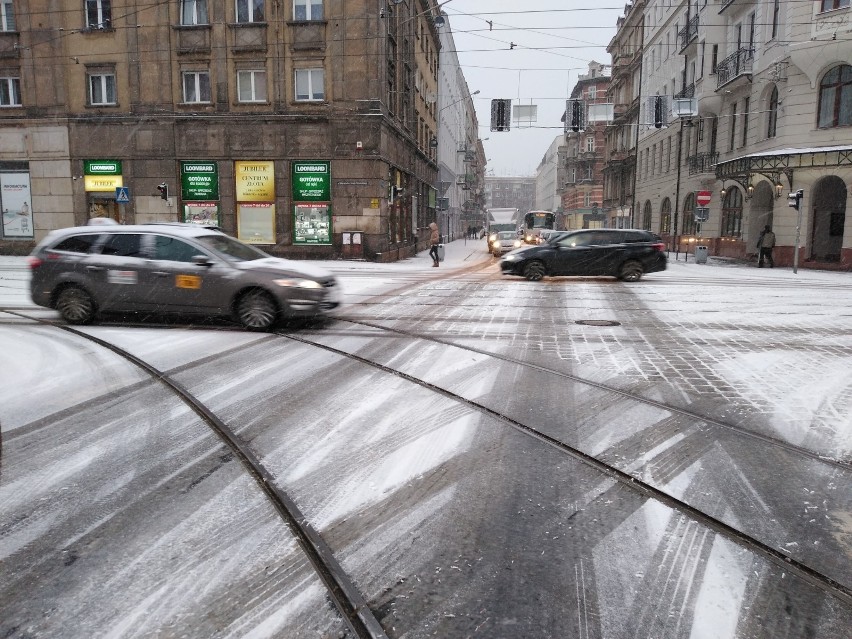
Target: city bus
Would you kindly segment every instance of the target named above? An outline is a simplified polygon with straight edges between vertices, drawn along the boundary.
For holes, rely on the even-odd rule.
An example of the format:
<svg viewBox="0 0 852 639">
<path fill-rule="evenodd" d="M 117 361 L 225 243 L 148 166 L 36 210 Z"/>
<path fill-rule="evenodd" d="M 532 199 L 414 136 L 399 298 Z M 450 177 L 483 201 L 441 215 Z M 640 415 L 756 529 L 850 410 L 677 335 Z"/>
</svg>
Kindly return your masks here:
<svg viewBox="0 0 852 639">
<path fill-rule="evenodd" d="M 549 211 L 536 210 L 528 212 L 524 215 L 523 222 L 524 242 L 531 244 L 538 244 L 538 239 L 541 231 L 547 229 L 554 229 L 556 218 L 556 214 Z"/>
</svg>

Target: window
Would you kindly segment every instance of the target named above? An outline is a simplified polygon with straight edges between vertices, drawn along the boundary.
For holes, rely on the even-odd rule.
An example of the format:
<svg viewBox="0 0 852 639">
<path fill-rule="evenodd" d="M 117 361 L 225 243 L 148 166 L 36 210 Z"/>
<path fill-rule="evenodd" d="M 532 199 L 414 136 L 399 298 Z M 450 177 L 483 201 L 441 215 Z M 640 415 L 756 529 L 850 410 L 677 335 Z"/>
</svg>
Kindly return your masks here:
<svg viewBox="0 0 852 639">
<path fill-rule="evenodd" d="M 301 69 L 296 71 L 296 101 L 319 101 L 325 99 L 324 88 L 324 69 Z"/>
<path fill-rule="evenodd" d="M 207 0 L 181 0 L 181 25 L 203 25 L 209 23 L 207 5 Z"/>
<path fill-rule="evenodd" d="M 247 71 L 237 71 L 237 78 L 238 102 L 267 102 L 266 72 L 263 70 L 249 70 Z"/>
<path fill-rule="evenodd" d="M 643 230 L 651 231 L 652 221 L 652 209 L 650 201 L 646 201 L 644 207 L 642 225 Z"/>
<path fill-rule="evenodd" d="M 696 231 L 695 210 L 695 198 L 694 193 L 689 193 L 684 200 L 683 211 L 682 226 L 681 233 L 685 235 L 694 235 Z"/>
<path fill-rule="evenodd" d="M 742 194 L 738 187 L 731 187 L 724 199 L 723 203 L 720 234 L 721 237 L 739 237 L 741 234 L 742 212 Z"/>
<path fill-rule="evenodd" d="M 105 255 L 111 255 L 125 257 L 143 257 L 141 235 L 135 234 L 120 233 L 118 234 L 110 235 L 100 252 Z"/>
<path fill-rule="evenodd" d="M 63 251 L 86 254 L 92 252 L 92 248 L 101 236 L 97 234 L 87 234 L 83 235 L 77 235 L 69 237 L 61 241 L 50 250 L 57 251 Z"/>
<path fill-rule="evenodd" d="M 852 66 L 846 65 L 839 65 L 830 70 L 823 78 L 820 84 L 819 101 L 819 121 L 818 126 L 822 128 L 852 125 Z"/>
<path fill-rule="evenodd" d="M 586 151 L 589 152 L 594 152 L 595 150 L 595 140 L 594 136 L 587 136 L 586 139 Z"/>
<path fill-rule="evenodd" d="M 776 137 L 777 127 L 778 105 L 779 95 L 777 87 L 773 87 L 768 103 L 768 117 L 766 138 L 772 138 Z"/>
<path fill-rule="evenodd" d="M 672 215 L 671 214 L 671 202 L 669 198 L 665 198 L 662 203 L 661 208 L 660 231 L 661 234 L 669 234 L 671 230 Z"/>
<path fill-rule="evenodd" d="M 0 77 L 0 107 L 11 107 L 22 106 L 20 90 L 20 79 L 17 77 Z"/>
<path fill-rule="evenodd" d="M 732 151 L 735 149 L 736 133 L 737 105 L 735 104 L 731 105 L 730 114 L 730 131 L 729 150 Z"/>
<path fill-rule="evenodd" d="M 846 7 L 850 7 L 850 0 L 822 0 L 821 9 L 823 12 Z"/>
<path fill-rule="evenodd" d="M 596 100 L 597 96 L 597 89 L 596 85 L 592 85 L 587 88 L 587 100 L 592 101 Z"/>
<path fill-rule="evenodd" d="M 111 0 L 86 0 L 86 27 L 90 29 L 106 29 L 111 28 Z"/>
<path fill-rule="evenodd" d="M 154 254 L 153 259 L 186 262 L 192 262 L 195 255 L 204 255 L 203 251 L 178 239 L 166 236 L 158 235 L 154 237 Z"/>
<path fill-rule="evenodd" d="M 184 103 L 207 103 L 211 102 L 211 94 L 209 72 L 205 71 L 183 72 L 183 83 Z"/>
<path fill-rule="evenodd" d="M 743 106 L 742 123 L 743 123 L 742 130 L 742 146 L 746 146 L 748 142 L 747 137 L 748 137 L 749 121 L 750 99 L 751 98 L 745 97 Z"/>
<path fill-rule="evenodd" d="M 16 31 L 16 26 L 13 5 L 9 0 L 0 0 L 0 31 Z"/>
<path fill-rule="evenodd" d="M 322 0 L 294 0 L 294 20 L 298 21 L 323 20 L 323 7 Z"/>
<path fill-rule="evenodd" d="M 780 0 L 774 0 L 773 7 L 772 17 L 771 34 L 771 40 L 777 37 L 779 25 L 780 17 Z"/>
<path fill-rule="evenodd" d="M 117 104 L 116 93 L 115 74 L 111 73 L 93 73 L 89 75 L 89 96 L 88 94 L 89 105 L 113 105 Z"/>
<path fill-rule="evenodd" d="M 711 64 L 710 74 L 712 75 L 716 74 L 717 70 L 718 60 L 718 50 L 719 48 L 717 44 L 712 45 Z"/>
<path fill-rule="evenodd" d="M 705 63 L 706 47 L 706 42 L 701 40 L 700 47 L 700 64 L 698 68 L 698 78 L 702 78 L 704 74 Z"/>
<path fill-rule="evenodd" d="M 585 192 L 583 196 L 583 204 L 585 208 L 590 208 L 591 206 L 591 195 L 589 192 Z"/>
<path fill-rule="evenodd" d="M 264 11 L 264 6 L 265 0 L 236 0 L 236 19 L 237 23 L 265 22 Z"/>
</svg>

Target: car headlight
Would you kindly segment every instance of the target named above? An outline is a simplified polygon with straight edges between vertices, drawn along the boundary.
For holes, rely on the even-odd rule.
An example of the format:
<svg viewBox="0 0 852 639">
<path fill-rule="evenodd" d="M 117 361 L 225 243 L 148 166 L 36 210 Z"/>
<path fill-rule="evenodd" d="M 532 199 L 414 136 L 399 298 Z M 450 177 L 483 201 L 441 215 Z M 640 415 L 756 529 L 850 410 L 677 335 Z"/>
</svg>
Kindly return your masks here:
<svg viewBox="0 0 852 639">
<path fill-rule="evenodd" d="M 503 258 L 506 261 L 514 261 L 518 259 L 516 255 L 510 253 Z"/>
<path fill-rule="evenodd" d="M 514 246 L 516 247 L 520 247 L 522 244 L 519 239 L 514 241 Z"/>
<path fill-rule="evenodd" d="M 495 248 L 499 248 L 500 246 L 500 242 L 497 240 L 496 240 L 492 242 L 492 246 Z"/>
<path fill-rule="evenodd" d="M 292 278 L 290 279 L 281 279 L 273 280 L 273 283 L 279 286 L 286 287 L 296 287 L 308 289 L 320 289 L 324 286 L 319 282 L 313 280 L 297 278 Z"/>
<path fill-rule="evenodd" d="M 497 238 L 497 236 L 495 235 L 491 235 L 490 234 L 489 239 L 490 242 L 494 242 Z"/>
</svg>

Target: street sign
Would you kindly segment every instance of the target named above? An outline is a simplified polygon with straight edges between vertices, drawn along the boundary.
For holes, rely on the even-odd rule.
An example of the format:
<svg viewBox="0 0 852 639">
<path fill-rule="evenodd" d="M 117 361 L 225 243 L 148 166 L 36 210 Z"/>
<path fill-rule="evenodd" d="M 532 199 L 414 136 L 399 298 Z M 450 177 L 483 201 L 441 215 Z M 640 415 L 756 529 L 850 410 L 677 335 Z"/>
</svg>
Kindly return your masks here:
<svg viewBox="0 0 852 639">
<path fill-rule="evenodd" d="M 694 215 L 696 223 L 700 223 L 708 221 L 709 217 L 709 208 L 701 207 L 696 207 L 694 210 Z"/>
<path fill-rule="evenodd" d="M 116 187 L 115 192 L 115 199 L 117 203 L 125 204 L 130 202 L 130 194 L 129 187 Z"/>
<path fill-rule="evenodd" d="M 706 207 L 710 203 L 712 194 L 711 191 L 697 191 L 696 194 L 696 201 L 699 207 Z"/>
</svg>

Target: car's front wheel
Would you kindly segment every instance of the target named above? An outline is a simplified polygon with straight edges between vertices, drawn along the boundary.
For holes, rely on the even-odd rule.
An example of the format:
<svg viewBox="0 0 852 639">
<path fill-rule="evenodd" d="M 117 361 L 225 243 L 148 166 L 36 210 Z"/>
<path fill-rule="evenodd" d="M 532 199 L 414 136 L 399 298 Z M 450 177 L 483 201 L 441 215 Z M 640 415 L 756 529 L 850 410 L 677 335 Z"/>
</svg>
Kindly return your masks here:
<svg viewBox="0 0 852 639">
<path fill-rule="evenodd" d="M 630 282 L 635 282 L 640 280 L 644 272 L 643 268 L 640 262 L 636 261 L 628 261 L 622 265 L 618 275 L 618 278 L 623 281 Z"/>
<path fill-rule="evenodd" d="M 523 273 L 525 278 L 531 281 L 539 281 L 546 275 L 546 269 L 544 263 L 540 261 L 531 261 L 524 266 Z"/>
<path fill-rule="evenodd" d="M 276 322 L 278 315 L 278 309 L 275 302 L 268 292 L 260 290 L 251 290 L 241 296 L 236 305 L 236 315 L 241 324 L 247 329 L 260 331 L 269 330 Z"/>
<path fill-rule="evenodd" d="M 68 286 L 59 293 L 56 302 L 56 309 L 64 320 L 70 324 L 81 325 L 89 324 L 94 320 L 96 313 L 96 308 L 94 300 L 89 293 L 82 288 L 77 286 Z"/>
</svg>

